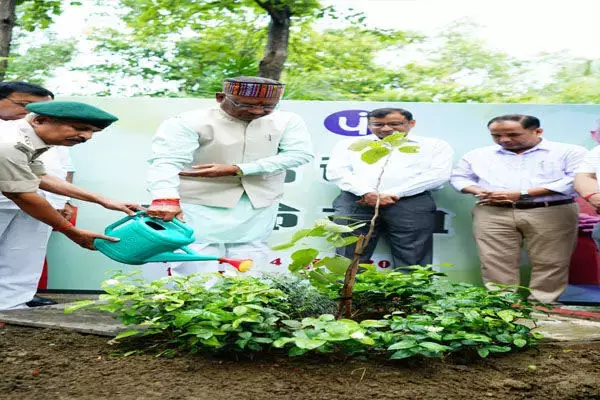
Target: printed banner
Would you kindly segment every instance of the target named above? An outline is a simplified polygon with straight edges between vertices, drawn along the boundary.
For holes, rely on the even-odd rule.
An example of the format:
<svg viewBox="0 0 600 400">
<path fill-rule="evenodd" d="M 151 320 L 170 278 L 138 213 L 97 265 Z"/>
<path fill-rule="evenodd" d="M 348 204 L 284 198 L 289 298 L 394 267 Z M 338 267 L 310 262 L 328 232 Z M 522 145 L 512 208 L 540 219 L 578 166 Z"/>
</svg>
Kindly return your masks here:
<svg viewBox="0 0 600 400">
<path fill-rule="evenodd" d="M 540 117 L 545 136 L 550 140 L 578 144 L 591 149 L 595 144 L 588 134 L 600 116 L 600 106 L 592 105 L 468 104 L 283 101 L 280 109 L 295 112 L 305 119 L 311 133 L 317 158 L 313 164 L 288 171 L 286 178 L 285 192 L 270 242 L 275 244 L 287 241 L 295 230 L 311 226 L 314 220 L 332 214 L 332 201 L 340 190 L 325 180 L 325 170 L 332 148 L 338 140 L 368 135 L 367 111 L 383 107 L 402 107 L 412 112 L 417 123 L 412 132 L 417 135 L 441 138 L 453 147 L 456 160 L 471 149 L 493 144 L 485 124 L 494 116 L 510 113 L 525 113 Z M 76 170 L 74 184 L 116 199 L 149 203 L 150 199 L 145 189 L 145 179 L 151 139 L 162 120 L 196 108 L 212 106 L 215 101 L 206 99 L 110 98 L 76 98 L 100 107 L 118 116 L 120 121 L 96 136 L 88 143 L 74 147 L 71 151 Z M 480 283 L 479 263 L 471 232 L 471 209 L 475 200 L 469 196 L 460 194 L 447 185 L 433 194 L 438 206 L 434 250 L 434 263 L 448 263 L 454 266 L 444 270 L 453 280 Z M 67 290 L 97 290 L 110 272 L 124 268 L 128 270 L 141 267 L 120 265 L 99 253 L 80 248 L 56 232 L 52 237 L 48 254 L 48 288 Z M 109 211 L 90 203 L 76 202 L 79 206 L 78 227 L 102 232 L 107 225 L 122 217 L 120 213 Z M 378 246 L 372 261 L 381 269 L 391 268 L 391 264 L 386 245 L 384 240 Z M 271 264 L 286 269 L 290 252 L 275 252 Z M 147 272 L 148 276 L 166 274 L 166 270 Z M 527 266 L 527 259 L 523 256 L 522 264 Z M 593 265 L 584 268 L 599 268 Z"/>
</svg>

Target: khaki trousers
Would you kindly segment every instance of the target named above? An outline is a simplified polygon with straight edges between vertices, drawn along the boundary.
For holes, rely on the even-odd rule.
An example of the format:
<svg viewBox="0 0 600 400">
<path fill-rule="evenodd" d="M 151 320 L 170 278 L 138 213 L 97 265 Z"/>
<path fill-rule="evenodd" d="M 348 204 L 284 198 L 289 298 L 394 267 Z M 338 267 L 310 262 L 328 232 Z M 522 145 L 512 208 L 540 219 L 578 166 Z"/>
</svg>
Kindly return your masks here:
<svg viewBox="0 0 600 400">
<path fill-rule="evenodd" d="M 524 240 L 526 251 L 531 263 L 530 299 L 548 303 L 555 302 L 567 287 L 569 268 L 571 255 L 575 247 L 577 238 L 578 206 L 574 203 L 570 204 L 530 209 L 518 209 L 476 205 L 473 210 L 473 235 L 476 242 L 481 263 L 482 278 L 487 287 L 493 287 L 492 283 L 499 283 L 507 285 L 519 285 L 519 267 L 521 250 Z"/>
</svg>

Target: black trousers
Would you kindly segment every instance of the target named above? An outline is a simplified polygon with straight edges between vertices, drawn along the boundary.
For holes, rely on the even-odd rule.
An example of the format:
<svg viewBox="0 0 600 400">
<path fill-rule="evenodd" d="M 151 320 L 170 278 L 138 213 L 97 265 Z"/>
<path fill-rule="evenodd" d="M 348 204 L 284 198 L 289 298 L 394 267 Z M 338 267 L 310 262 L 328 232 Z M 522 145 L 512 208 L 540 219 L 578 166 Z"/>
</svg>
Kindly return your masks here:
<svg viewBox="0 0 600 400">
<path fill-rule="evenodd" d="M 379 214 L 371 240 L 361 257 L 361 262 L 367 262 L 371 259 L 379 238 L 383 235 L 387 235 L 391 250 L 394 268 L 400 268 L 413 265 L 426 265 L 432 263 L 436 205 L 430 193 L 424 192 L 419 194 L 401 199 L 393 205 L 380 208 Z M 334 201 L 335 216 L 347 217 L 367 222 L 365 226 L 354 231 L 355 235 L 362 234 L 366 235 L 369 229 L 370 221 L 374 214 L 374 207 L 360 206 L 355 202 L 361 198 L 349 192 L 342 192 Z M 355 244 L 336 249 L 337 254 L 353 259 Z M 333 218 L 337 224 L 348 224 L 355 222 L 344 219 Z"/>
</svg>

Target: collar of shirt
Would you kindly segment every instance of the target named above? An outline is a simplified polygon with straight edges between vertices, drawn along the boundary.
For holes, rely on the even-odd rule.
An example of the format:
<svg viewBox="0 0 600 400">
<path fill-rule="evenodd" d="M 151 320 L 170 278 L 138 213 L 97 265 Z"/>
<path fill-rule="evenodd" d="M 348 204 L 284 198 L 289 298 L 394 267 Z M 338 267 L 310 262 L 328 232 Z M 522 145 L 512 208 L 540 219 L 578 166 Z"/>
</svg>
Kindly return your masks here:
<svg viewBox="0 0 600 400">
<path fill-rule="evenodd" d="M 497 144 L 497 152 L 502 154 L 519 156 L 520 155 L 531 153 L 539 150 L 550 151 L 550 143 L 542 138 L 542 140 L 535 146 L 521 153 L 517 153 L 506 150 L 501 146 Z"/>
<path fill-rule="evenodd" d="M 47 144 L 38 136 L 33 128 L 28 121 L 23 119 L 16 121 L 19 131 L 23 137 L 27 139 L 27 144 L 35 150 L 46 149 L 53 146 Z"/>
</svg>

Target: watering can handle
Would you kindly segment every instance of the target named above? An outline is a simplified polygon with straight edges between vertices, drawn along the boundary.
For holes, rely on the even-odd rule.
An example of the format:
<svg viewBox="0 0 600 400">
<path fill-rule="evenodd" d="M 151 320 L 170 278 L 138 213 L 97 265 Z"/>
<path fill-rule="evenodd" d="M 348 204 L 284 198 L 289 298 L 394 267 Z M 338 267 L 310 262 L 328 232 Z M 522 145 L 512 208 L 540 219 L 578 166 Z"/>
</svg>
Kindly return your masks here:
<svg viewBox="0 0 600 400">
<path fill-rule="evenodd" d="M 143 214 L 145 214 L 145 211 L 138 211 L 135 215 L 129 216 L 127 216 L 109 225 L 105 228 L 105 233 L 106 235 L 110 235 L 112 233 L 113 229 L 122 224 Z"/>
<path fill-rule="evenodd" d="M 189 233 L 188 236 L 192 237 L 194 233 L 190 226 L 181 221 L 177 218 L 176 217 L 170 222 L 172 222 L 177 226 L 183 230 L 185 232 Z M 192 254 L 196 254 L 193 252 L 189 253 Z"/>
</svg>

